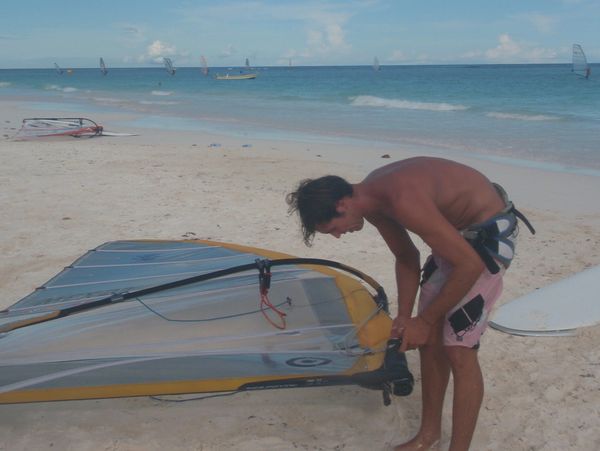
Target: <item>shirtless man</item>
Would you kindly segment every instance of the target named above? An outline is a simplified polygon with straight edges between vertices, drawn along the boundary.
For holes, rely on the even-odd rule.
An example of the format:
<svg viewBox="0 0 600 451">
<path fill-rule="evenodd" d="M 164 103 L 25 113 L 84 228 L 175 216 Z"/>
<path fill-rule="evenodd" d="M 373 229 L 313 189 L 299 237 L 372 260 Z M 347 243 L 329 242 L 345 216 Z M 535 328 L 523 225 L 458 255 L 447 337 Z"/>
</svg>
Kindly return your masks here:
<svg viewBox="0 0 600 451">
<path fill-rule="evenodd" d="M 291 212 L 297 211 L 300 216 L 305 243 L 309 246 L 316 231 L 339 238 L 343 234 L 361 230 L 365 220 L 375 226 L 394 255 L 398 297 L 398 313 L 393 322 L 392 336 L 402 338 L 401 351 L 418 348 L 420 353 L 422 384 L 422 418 L 420 430 L 412 440 L 398 446 L 395 450 L 420 450 L 435 447 L 440 440 L 443 402 L 451 371 L 454 383 L 451 450 L 468 450 L 473 435 L 484 391 L 483 377 L 478 360 L 479 339 L 487 326 L 487 317 L 502 288 L 502 275 L 513 257 L 516 217 L 526 220 L 514 207 L 500 186 L 492 184 L 483 174 L 465 165 L 439 158 L 417 157 L 389 164 L 372 172 L 361 183 L 351 184 L 336 175 L 302 181 L 295 192 L 288 194 L 287 201 Z M 417 315 L 412 315 L 420 277 L 420 255 L 408 232 L 418 235 L 433 250 L 425 265 Z"/>
</svg>

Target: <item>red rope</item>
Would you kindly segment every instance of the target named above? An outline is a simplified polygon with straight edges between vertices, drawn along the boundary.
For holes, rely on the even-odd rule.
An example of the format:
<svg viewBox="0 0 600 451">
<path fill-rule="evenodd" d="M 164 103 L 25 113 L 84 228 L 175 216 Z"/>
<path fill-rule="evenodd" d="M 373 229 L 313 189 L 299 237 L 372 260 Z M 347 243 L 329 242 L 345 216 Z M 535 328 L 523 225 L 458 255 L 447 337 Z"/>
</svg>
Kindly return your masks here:
<svg viewBox="0 0 600 451">
<path fill-rule="evenodd" d="M 286 313 L 276 308 L 271 302 L 268 297 L 268 290 L 264 289 L 265 290 L 261 290 L 261 301 L 260 308 L 263 315 L 268 322 L 272 325 L 278 329 L 283 330 L 286 328 L 286 323 L 285 316 L 286 318 Z M 277 323 L 270 318 L 266 311 L 265 307 L 273 311 L 279 318 L 280 324 Z"/>
</svg>

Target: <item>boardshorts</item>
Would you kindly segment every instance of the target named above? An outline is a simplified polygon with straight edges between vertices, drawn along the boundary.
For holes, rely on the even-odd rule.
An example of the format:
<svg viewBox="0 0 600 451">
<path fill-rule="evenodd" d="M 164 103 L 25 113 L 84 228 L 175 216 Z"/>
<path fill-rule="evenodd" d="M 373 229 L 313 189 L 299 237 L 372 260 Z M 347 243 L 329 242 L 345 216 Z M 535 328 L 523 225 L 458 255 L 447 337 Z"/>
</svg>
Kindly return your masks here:
<svg viewBox="0 0 600 451">
<path fill-rule="evenodd" d="M 446 314 L 443 324 L 443 345 L 448 346 L 461 346 L 475 349 L 479 349 L 479 340 L 487 327 L 489 314 L 502 291 L 503 284 L 502 280 L 505 270 L 501 264 L 498 273 L 493 274 L 486 268 L 464 298 L 451 310 Z M 424 266 L 418 308 L 419 315 L 433 301 L 445 283 L 451 271 L 452 267 L 449 263 L 438 256 L 430 255 Z"/>
<path fill-rule="evenodd" d="M 514 256 L 518 227 L 517 223 L 520 219 L 527 227 L 531 233 L 535 235 L 535 230 L 525 216 L 515 208 L 504 189 L 499 184 L 493 184 L 505 204 L 505 208 L 495 216 L 479 224 L 475 224 L 460 232 L 478 254 L 485 265 L 485 269 L 463 299 L 445 315 L 443 326 L 443 344 L 447 346 L 460 346 L 478 349 L 479 341 L 487 326 L 489 316 L 494 305 L 501 294 L 503 285 L 502 279 Z M 433 254 L 427 260 L 423 268 L 418 310 L 419 315 L 432 303 L 446 282 L 452 270 L 452 264 Z"/>
</svg>

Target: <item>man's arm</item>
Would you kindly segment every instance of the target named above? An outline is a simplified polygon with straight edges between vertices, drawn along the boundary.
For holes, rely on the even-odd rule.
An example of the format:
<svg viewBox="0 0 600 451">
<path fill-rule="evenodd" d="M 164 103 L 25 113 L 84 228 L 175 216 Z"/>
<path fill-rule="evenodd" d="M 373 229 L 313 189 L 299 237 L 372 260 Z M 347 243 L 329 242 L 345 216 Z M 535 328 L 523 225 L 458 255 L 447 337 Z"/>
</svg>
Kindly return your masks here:
<svg viewBox="0 0 600 451">
<path fill-rule="evenodd" d="M 422 193 L 411 193 L 410 201 L 400 199 L 394 210 L 397 220 L 422 238 L 431 248 L 433 252 L 451 264 L 453 269 L 446 282 L 435 299 L 419 316 L 410 321 L 404 334 L 403 349 L 419 346 L 427 342 L 431 326 L 435 324 L 463 298 L 474 284 L 485 267 L 479 256 L 454 227 L 445 218 L 429 196 Z"/>
<path fill-rule="evenodd" d="M 405 228 L 400 226 L 388 218 L 384 217 L 379 217 L 374 219 L 368 219 L 377 229 L 395 257 L 395 270 L 398 298 L 397 296 L 398 308 L 397 318 L 394 323 L 393 335 L 397 334 L 399 327 L 403 327 L 403 323 L 411 317 L 418 288 L 420 271 L 420 258 L 418 250 L 412 241 Z"/>
</svg>

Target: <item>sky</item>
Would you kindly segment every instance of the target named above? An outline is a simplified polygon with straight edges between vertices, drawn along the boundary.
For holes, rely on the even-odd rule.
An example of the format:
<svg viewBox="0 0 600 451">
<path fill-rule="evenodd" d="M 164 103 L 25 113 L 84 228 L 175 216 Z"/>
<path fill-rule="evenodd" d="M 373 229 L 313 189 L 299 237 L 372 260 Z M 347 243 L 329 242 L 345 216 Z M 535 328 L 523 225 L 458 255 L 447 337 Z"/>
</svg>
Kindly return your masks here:
<svg viewBox="0 0 600 451">
<path fill-rule="evenodd" d="M 590 62 L 600 62 L 600 0 L 335 0 L 331 1 L 299 0 L 210 0 L 101 0 L 97 2 L 85 2 L 57 0 L 2 0 L 0 7 L 0 68 L 52 68 L 55 62 L 64 68 L 97 67 L 99 57 L 103 57 L 108 67 L 150 67 L 162 63 L 162 57 L 170 57 L 176 67 L 199 66 L 202 54 L 211 66 L 241 66 L 248 57 L 252 66 L 303 65 L 369 65 L 377 57 L 382 64 L 472 64 L 527 63 L 570 63 L 572 43 L 581 44 Z"/>
</svg>

